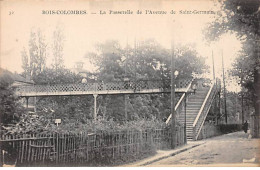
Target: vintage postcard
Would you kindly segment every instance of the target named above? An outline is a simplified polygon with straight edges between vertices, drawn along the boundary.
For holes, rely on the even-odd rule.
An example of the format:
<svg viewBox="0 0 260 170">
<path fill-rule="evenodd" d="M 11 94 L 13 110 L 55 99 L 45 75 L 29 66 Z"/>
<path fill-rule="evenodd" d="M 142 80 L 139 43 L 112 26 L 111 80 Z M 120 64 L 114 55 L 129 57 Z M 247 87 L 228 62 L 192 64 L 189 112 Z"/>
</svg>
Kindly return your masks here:
<svg viewBox="0 0 260 170">
<path fill-rule="evenodd" d="M 79 167 L 116 166 L 125 167 L 216 166 L 226 167 L 235 166 L 249 167 L 260 165 L 259 132 L 260 59 L 260 0 L 110 0 L 0 0 L 0 134 L 1 166 L 6 167 L 10 166 L 23 167 L 31 166 L 42 167 Z"/>
</svg>

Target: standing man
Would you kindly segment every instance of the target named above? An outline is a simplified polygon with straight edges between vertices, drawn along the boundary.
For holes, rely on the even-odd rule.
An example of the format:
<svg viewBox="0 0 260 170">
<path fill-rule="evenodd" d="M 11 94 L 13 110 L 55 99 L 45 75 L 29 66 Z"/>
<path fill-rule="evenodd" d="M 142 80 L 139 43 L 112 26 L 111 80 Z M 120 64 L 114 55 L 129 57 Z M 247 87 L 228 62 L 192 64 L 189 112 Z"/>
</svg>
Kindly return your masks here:
<svg viewBox="0 0 260 170">
<path fill-rule="evenodd" d="M 245 123 L 243 125 L 243 129 L 246 134 L 248 129 L 248 124 L 246 120 Z"/>
</svg>

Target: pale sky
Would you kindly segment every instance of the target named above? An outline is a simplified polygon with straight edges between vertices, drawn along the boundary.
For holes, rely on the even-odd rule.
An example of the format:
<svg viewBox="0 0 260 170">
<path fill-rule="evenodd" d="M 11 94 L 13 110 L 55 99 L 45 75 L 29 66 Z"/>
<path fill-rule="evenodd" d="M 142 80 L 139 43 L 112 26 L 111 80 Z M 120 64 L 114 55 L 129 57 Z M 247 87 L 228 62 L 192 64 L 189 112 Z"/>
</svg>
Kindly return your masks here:
<svg viewBox="0 0 260 170">
<path fill-rule="evenodd" d="M 216 11 L 217 9 L 210 0 L 181 0 L 170 0 L 152 1 L 136 0 L 132 1 L 124 0 L 116 0 L 112 1 L 104 0 L 80 0 L 76 1 L 60 0 L 52 1 L 48 0 L 38 1 L 1 1 L 1 59 L 0 66 L 14 72 L 22 72 L 21 63 L 22 63 L 21 52 L 24 47 L 28 49 L 28 42 L 31 29 L 35 29 L 40 28 L 46 36 L 46 41 L 51 42 L 52 33 L 57 25 L 61 25 L 64 29 L 65 40 L 64 53 L 64 63 L 67 68 L 72 68 L 77 61 L 81 61 L 86 62 L 84 69 L 93 70 L 93 67 L 82 57 L 88 52 L 93 50 L 96 43 L 104 42 L 111 39 L 119 41 L 122 46 L 125 46 L 127 41 L 132 46 L 135 40 L 140 41 L 151 38 L 156 40 L 166 48 L 170 49 L 173 36 L 176 46 L 182 44 L 194 44 L 201 55 L 208 58 L 206 63 L 212 67 L 211 51 L 214 51 L 215 64 L 217 76 L 221 76 L 221 50 L 223 50 L 225 67 L 230 68 L 232 62 L 236 56 L 237 52 L 241 47 L 240 43 L 234 36 L 227 34 L 222 37 L 219 42 L 215 42 L 208 46 L 203 38 L 202 30 L 205 26 L 205 24 L 213 20 L 214 15 L 210 14 L 179 14 L 179 10 Z M 88 15 L 43 15 L 41 10 L 86 10 Z M 108 12 L 111 10 L 132 10 L 134 14 L 100 15 L 100 10 Z M 167 11 L 167 15 L 157 14 L 136 14 L 136 10 L 142 10 Z M 170 10 L 175 10 L 177 14 L 174 15 L 170 14 Z M 53 59 L 49 58 L 47 64 Z M 11 11 L 12 15 L 8 15 Z M 91 14 L 93 12 L 98 14 Z"/>
</svg>

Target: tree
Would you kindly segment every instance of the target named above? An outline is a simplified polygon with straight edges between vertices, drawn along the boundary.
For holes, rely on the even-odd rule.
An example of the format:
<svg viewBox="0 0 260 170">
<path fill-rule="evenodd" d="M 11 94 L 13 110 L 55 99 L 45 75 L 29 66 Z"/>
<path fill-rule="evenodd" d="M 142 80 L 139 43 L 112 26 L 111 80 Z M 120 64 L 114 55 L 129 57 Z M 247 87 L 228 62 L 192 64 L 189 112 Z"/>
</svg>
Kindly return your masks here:
<svg viewBox="0 0 260 170">
<path fill-rule="evenodd" d="M 221 4 L 221 11 L 215 21 L 211 25 L 208 34 L 211 39 L 214 39 L 218 37 L 222 34 L 230 31 L 236 33 L 237 37 L 243 42 L 243 51 L 240 57 L 235 64 L 234 71 L 234 75 L 239 76 L 241 85 L 247 88 L 253 95 L 253 99 L 256 118 L 255 116 L 253 135 L 255 137 L 259 137 L 259 122 L 260 94 L 260 81 L 260 55 L 259 49 L 260 31 L 259 23 L 260 19 L 260 12 L 259 8 L 260 4 L 260 1 L 256 0 L 246 0 L 248 1 L 240 0 L 228 0 L 224 1 L 219 1 Z"/>
<path fill-rule="evenodd" d="M 10 72 L 6 70 L 4 70 L 0 68 L 0 122 L 1 126 L 4 125 L 6 125 L 14 123 L 18 120 L 19 120 L 19 114 L 20 116 L 23 112 L 24 111 L 23 108 L 19 102 L 19 98 L 14 94 L 14 90 L 11 86 L 14 80 L 13 79 L 13 74 Z"/>
<path fill-rule="evenodd" d="M 35 80 L 35 77 L 41 73 L 45 68 L 46 67 L 47 49 L 47 45 L 45 41 L 45 38 L 41 30 L 39 29 L 36 31 L 31 31 L 29 43 L 29 53 L 26 52 L 25 47 L 21 53 L 22 57 L 22 67 L 24 70 L 23 75 L 30 76 L 32 80 L 33 80 L 37 83 Z"/>
<path fill-rule="evenodd" d="M 126 48 L 122 48 L 117 41 L 108 41 L 102 44 L 97 44 L 97 53 L 89 53 L 85 57 L 90 59 L 94 65 L 98 68 L 96 73 L 97 81 L 123 81 L 125 77 L 132 81 L 143 80 L 151 80 L 170 79 L 170 51 L 162 47 L 160 44 L 153 40 L 147 40 L 138 44 L 138 47 L 134 47 L 127 46 Z M 126 96 L 126 107 L 123 96 L 115 95 L 106 97 L 106 102 L 102 102 L 106 107 L 105 111 L 106 111 L 105 115 L 116 120 L 125 120 L 125 106 L 128 114 L 127 120 L 135 120 L 141 118 L 150 118 L 155 116 L 161 119 L 169 116 L 170 111 L 169 94 L 155 94 L 151 95 L 134 95 Z M 207 69 L 204 58 L 200 57 L 192 47 L 184 46 L 178 49 L 176 64 L 180 73 L 180 78 L 192 78 L 192 73 L 194 72 L 199 74 L 204 73 Z"/>
<path fill-rule="evenodd" d="M 64 47 L 64 42 L 65 38 L 62 30 L 61 27 L 57 26 L 55 31 L 53 33 L 53 43 L 52 47 L 53 57 L 53 67 L 56 71 L 56 72 L 63 69 L 64 67 L 63 51 Z"/>
<path fill-rule="evenodd" d="M 52 49 L 47 49 L 47 44 L 45 40 L 45 37 L 40 29 L 36 31 L 32 30 L 29 41 L 29 54 L 26 50 L 25 47 L 21 53 L 22 57 L 22 68 L 24 69 L 23 76 L 30 76 L 36 84 L 41 84 L 45 85 L 50 84 L 57 84 L 80 83 L 82 79 L 81 76 L 73 73 L 68 69 L 65 68 L 63 61 L 63 50 L 65 38 L 63 34 L 63 30 L 57 26 L 53 33 L 52 40 Z M 38 98 L 37 99 L 36 107 L 38 112 L 44 111 L 47 109 L 53 110 L 55 118 L 62 118 L 65 123 L 72 122 L 84 122 L 88 119 L 92 117 L 93 113 L 92 104 L 92 100 L 91 96 L 54 96 L 50 97 Z M 48 50 L 52 50 L 53 56 L 53 62 L 52 67 L 47 67 L 45 66 L 47 55 L 49 51 Z"/>
</svg>

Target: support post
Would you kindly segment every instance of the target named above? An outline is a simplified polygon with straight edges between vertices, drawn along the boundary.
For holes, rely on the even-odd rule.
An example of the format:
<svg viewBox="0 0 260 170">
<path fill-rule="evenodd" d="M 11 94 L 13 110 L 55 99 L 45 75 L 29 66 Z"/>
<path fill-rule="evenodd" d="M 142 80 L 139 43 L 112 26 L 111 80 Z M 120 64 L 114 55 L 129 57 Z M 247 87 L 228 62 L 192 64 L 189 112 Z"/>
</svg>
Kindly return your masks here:
<svg viewBox="0 0 260 170">
<path fill-rule="evenodd" d="M 125 93 L 124 97 L 124 101 L 125 109 L 124 107 L 125 111 L 125 121 L 129 120 L 128 119 L 127 114 L 127 95 Z"/>
<path fill-rule="evenodd" d="M 96 122 L 97 114 L 97 98 L 98 94 L 93 94 L 94 98 L 94 116 L 93 117 Z"/>
<path fill-rule="evenodd" d="M 38 111 L 36 109 L 36 105 L 37 97 L 34 97 L 34 112 Z"/>
<path fill-rule="evenodd" d="M 28 102 L 29 98 L 30 97 L 26 97 L 26 107 L 28 110 L 29 100 Z"/>
<path fill-rule="evenodd" d="M 184 117 L 185 121 L 184 128 L 185 142 L 184 142 L 186 145 L 187 141 L 187 137 L 186 124 L 186 119 L 187 111 L 186 113 L 187 101 L 187 93 L 185 93 L 185 119 Z"/>
</svg>

